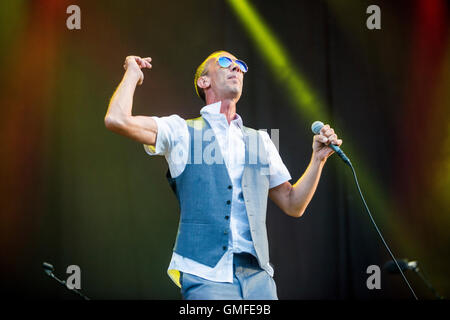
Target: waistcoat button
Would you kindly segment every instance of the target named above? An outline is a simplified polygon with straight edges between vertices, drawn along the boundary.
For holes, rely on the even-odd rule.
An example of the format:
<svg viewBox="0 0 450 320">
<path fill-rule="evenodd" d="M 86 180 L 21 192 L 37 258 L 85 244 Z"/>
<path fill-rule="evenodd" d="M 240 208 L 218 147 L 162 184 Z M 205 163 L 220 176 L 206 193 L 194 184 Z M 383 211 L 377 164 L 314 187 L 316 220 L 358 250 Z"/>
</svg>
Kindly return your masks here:
<svg viewBox="0 0 450 320">
<path fill-rule="evenodd" d="M 228 205 L 232 203 L 231 202 L 230 200 L 226 200 L 228 201 L 226 202 Z"/>
<path fill-rule="evenodd" d="M 227 248 L 227 246 L 223 246 L 223 247 L 224 252 Z"/>
<path fill-rule="evenodd" d="M 226 217 L 225 215 L 225 219 L 228 220 L 229 218 L 228 214 Z"/>
<path fill-rule="evenodd" d="M 232 186 L 230 185 L 229 184 L 228 189 L 232 189 Z"/>
</svg>

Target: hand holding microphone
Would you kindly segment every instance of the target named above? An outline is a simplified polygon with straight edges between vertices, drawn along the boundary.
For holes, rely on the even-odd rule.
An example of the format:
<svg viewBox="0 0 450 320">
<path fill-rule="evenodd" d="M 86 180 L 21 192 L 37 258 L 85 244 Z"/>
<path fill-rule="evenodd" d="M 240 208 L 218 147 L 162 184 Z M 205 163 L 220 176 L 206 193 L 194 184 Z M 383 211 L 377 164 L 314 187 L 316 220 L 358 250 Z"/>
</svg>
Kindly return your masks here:
<svg viewBox="0 0 450 320">
<path fill-rule="evenodd" d="M 313 141 L 313 151 L 316 157 L 321 161 L 326 160 L 329 156 L 335 152 L 348 164 L 350 165 L 350 161 L 348 158 L 339 147 L 343 142 L 340 138 L 339 140 L 338 137 L 334 131 L 335 130 L 328 125 L 324 125 L 321 121 L 315 121 L 311 127 L 312 130 L 315 135 Z"/>
</svg>

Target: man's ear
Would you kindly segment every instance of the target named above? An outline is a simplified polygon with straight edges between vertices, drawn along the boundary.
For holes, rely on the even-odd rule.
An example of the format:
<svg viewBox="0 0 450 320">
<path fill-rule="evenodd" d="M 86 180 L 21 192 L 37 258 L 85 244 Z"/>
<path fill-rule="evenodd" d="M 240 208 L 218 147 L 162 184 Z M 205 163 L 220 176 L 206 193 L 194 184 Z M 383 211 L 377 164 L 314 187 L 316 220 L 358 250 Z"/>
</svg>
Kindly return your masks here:
<svg viewBox="0 0 450 320">
<path fill-rule="evenodd" d="M 210 78 L 206 75 L 202 76 L 197 79 L 197 86 L 203 89 L 205 89 L 209 87 L 210 85 Z"/>
</svg>

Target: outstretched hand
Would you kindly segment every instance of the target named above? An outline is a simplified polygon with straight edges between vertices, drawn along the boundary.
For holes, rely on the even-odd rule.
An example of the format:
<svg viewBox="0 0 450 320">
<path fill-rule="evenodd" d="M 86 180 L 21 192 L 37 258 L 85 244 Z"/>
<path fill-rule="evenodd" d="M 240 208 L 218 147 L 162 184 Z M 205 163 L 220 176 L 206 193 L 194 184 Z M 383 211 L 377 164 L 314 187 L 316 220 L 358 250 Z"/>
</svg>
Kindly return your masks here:
<svg viewBox="0 0 450 320">
<path fill-rule="evenodd" d="M 127 56 L 126 58 L 123 66 L 126 71 L 132 72 L 136 75 L 138 76 L 138 80 L 137 84 L 140 85 L 142 84 L 144 79 L 144 75 L 141 69 L 147 68 L 151 70 L 152 66 L 150 63 L 152 60 L 150 57 L 142 58 L 138 56 Z"/>
</svg>

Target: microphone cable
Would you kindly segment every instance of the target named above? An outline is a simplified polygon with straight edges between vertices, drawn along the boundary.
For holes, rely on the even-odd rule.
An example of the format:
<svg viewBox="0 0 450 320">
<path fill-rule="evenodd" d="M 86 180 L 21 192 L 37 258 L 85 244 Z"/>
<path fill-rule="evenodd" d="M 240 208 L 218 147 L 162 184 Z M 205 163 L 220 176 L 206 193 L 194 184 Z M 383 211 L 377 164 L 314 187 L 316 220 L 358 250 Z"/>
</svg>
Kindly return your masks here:
<svg viewBox="0 0 450 320">
<path fill-rule="evenodd" d="M 416 300 L 420 300 L 418 298 L 402 270 L 390 249 L 373 218 L 371 213 L 365 200 L 361 190 L 359 184 L 355 170 L 353 166 L 350 161 L 349 159 L 347 163 L 347 161 L 345 161 L 350 167 L 351 168 L 358 191 L 366 209 L 370 219 L 376 230 L 383 243 L 390 255 L 392 259 L 395 263 L 403 278 L 410 290 Z"/>
</svg>

